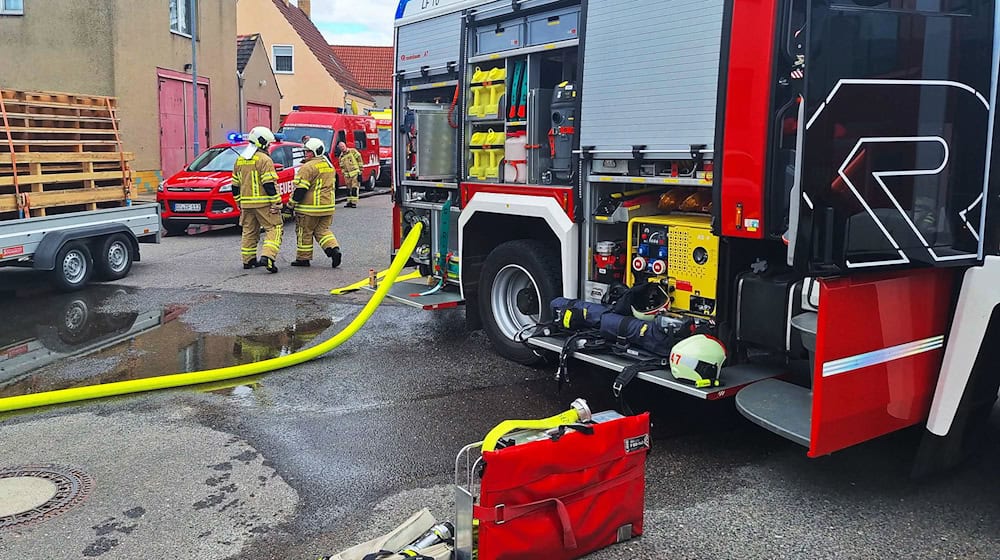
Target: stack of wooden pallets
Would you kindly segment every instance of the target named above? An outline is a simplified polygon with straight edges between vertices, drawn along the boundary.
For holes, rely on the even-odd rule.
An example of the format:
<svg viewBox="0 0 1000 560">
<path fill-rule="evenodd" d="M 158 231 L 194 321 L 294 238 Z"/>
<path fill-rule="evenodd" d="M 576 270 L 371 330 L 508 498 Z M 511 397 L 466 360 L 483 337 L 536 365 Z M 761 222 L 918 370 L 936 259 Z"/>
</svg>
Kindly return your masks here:
<svg viewBox="0 0 1000 560">
<path fill-rule="evenodd" d="M 47 92 L 31 92 L 0 89 L 0 220 L 52 215 L 128 205 L 131 198 L 131 170 L 129 166 L 134 154 L 123 151 L 119 132 L 115 98 Z"/>
</svg>

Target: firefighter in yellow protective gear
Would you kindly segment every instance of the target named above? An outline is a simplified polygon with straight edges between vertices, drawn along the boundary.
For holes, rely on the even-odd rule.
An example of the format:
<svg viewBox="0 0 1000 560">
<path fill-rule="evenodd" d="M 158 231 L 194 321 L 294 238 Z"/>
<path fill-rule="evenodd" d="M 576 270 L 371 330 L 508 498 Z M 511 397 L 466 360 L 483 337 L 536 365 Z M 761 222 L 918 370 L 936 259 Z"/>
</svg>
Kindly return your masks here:
<svg viewBox="0 0 1000 560">
<path fill-rule="evenodd" d="M 313 254 L 313 241 L 317 241 L 331 261 L 334 269 L 341 264 L 342 256 L 338 241 L 330 229 L 335 209 L 335 195 L 336 173 L 326 158 L 326 148 L 319 138 L 310 138 L 304 143 L 307 159 L 298 171 L 294 182 L 295 188 L 289 203 L 296 215 L 296 233 L 297 245 L 296 260 L 290 264 L 297 267 L 309 267 Z"/>
<path fill-rule="evenodd" d="M 267 151 L 268 145 L 276 140 L 274 135 L 267 127 L 254 127 L 248 135 L 248 146 L 242 150 L 235 164 L 232 176 L 232 193 L 241 210 L 240 221 L 242 228 L 241 253 L 244 269 L 262 266 L 272 273 L 278 272 L 275 262 L 279 251 L 282 235 L 281 198 L 277 191 L 277 175 L 274 164 Z M 261 227 L 266 231 L 260 259 L 256 259 Z"/>
<path fill-rule="evenodd" d="M 360 198 L 360 182 L 363 166 L 363 159 L 359 151 L 354 148 L 348 148 L 344 142 L 339 142 L 335 154 L 339 159 L 340 168 L 347 183 L 348 193 L 347 202 L 344 207 L 351 208 L 356 208 Z"/>
</svg>

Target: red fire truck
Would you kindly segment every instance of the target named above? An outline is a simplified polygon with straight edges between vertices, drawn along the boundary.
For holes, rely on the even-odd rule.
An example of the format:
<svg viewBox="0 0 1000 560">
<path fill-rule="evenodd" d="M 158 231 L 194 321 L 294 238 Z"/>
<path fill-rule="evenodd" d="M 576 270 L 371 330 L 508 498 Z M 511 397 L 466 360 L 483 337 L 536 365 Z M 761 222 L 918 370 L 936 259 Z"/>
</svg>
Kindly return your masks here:
<svg viewBox="0 0 1000 560">
<path fill-rule="evenodd" d="M 418 221 L 428 224 L 413 261 L 441 280 L 438 291 L 397 285 L 392 294 L 424 309 L 464 305 L 470 325 L 484 328 L 497 352 L 520 363 L 538 363 L 563 348 L 566 336 L 534 337 L 520 344 L 517 333 L 550 319 L 549 301 L 559 296 L 599 302 L 612 285 L 657 282 L 670 292 L 669 316 L 698 319 L 726 344 L 729 351 L 720 386 L 697 387 L 674 378 L 668 368 L 639 373 L 639 379 L 707 400 L 730 398 L 746 418 L 807 448 L 815 458 L 909 426 L 926 428 L 917 469 L 923 473 L 953 465 L 965 455 L 1000 390 L 1000 276 L 995 139 L 1000 18 L 993 0 L 638 0 L 630 2 L 403 0 L 397 10 L 394 107 L 394 241 Z M 578 348 L 573 357 L 619 373 L 632 363 L 627 354 Z"/>
<path fill-rule="evenodd" d="M 296 106 L 285 118 L 278 132 L 288 141 L 302 143 L 306 137 L 320 138 L 327 147 L 330 159 L 337 171 L 337 187 L 344 187 L 346 182 L 339 167 L 339 160 L 333 156 L 336 143 L 343 142 L 350 148 L 358 149 L 364 162 L 360 179 L 362 190 L 370 191 L 374 189 L 379 173 L 379 152 L 378 135 L 374 119 L 370 116 L 346 114 L 343 109 L 335 107 L 311 106 Z"/>
</svg>

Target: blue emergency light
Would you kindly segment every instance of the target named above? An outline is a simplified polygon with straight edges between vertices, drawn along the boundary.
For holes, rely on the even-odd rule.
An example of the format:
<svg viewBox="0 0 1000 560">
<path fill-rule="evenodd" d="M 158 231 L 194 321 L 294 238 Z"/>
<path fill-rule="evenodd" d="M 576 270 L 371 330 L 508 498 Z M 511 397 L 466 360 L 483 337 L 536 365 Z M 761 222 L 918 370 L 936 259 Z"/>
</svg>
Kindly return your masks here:
<svg viewBox="0 0 1000 560">
<path fill-rule="evenodd" d="M 243 134 L 238 132 L 230 132 L 227 136 L 227 140 L 231 143 L 239 143 L 244 141 Z"/>
</svg>

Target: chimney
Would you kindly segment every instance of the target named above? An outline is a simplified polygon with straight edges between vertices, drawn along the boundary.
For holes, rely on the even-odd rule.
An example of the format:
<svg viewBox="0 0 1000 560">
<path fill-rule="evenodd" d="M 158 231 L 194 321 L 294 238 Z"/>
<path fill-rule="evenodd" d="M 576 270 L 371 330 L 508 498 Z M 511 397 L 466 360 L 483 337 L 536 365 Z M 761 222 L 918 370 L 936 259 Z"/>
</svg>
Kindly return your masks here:
<svg viewBox="0 0 1000 560">
<path fill-rule="evenodd" d="M 298 6 L 305 15 L 311 19 L 311 0 L 298 0 Z"/>
</svg>

